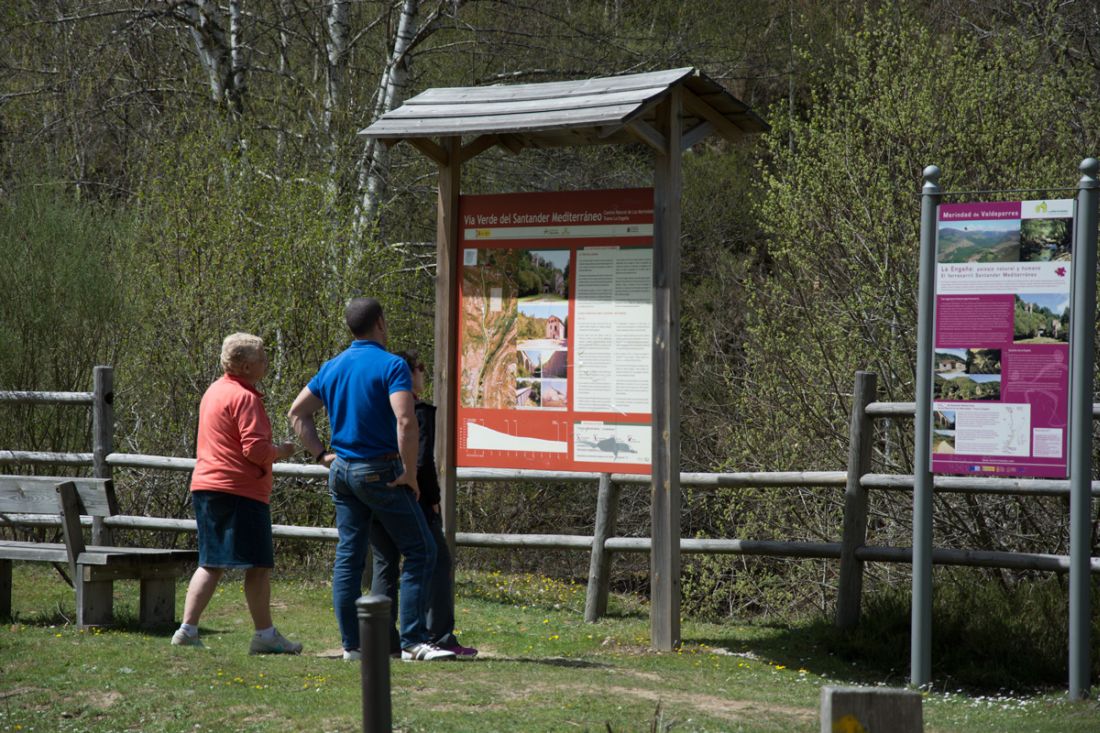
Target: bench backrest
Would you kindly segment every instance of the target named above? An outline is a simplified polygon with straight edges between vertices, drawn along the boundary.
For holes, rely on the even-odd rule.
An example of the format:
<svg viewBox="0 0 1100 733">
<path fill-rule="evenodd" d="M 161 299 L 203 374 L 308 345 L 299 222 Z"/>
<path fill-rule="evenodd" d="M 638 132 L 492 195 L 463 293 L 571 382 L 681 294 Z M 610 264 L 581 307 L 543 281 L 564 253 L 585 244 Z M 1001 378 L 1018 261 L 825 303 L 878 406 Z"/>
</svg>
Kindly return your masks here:
<svg viewBox="0 0 1100 733">
<path fill-rule="evenodd" d="M 0 513 L 50 514 L 57 516 L 60 510 L 58 487 L 61 483 L 72 482 L 80 502 L 77 513 L 103 517 L 118 514 L 119 510 L 112 483 L 109 479 L 32 476 L 0 475 Z"/>
</svg>

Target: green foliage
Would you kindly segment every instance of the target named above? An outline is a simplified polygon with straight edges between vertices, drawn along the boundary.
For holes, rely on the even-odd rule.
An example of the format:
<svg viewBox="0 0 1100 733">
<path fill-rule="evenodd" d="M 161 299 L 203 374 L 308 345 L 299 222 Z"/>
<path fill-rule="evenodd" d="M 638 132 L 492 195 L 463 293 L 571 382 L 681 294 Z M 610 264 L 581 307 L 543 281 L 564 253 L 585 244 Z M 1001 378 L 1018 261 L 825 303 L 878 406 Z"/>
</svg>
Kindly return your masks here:
<svg viewBox="0 0 1100 733">
<path fill-rule="evenodd" d="M 947 189 L 1064 185 L 1071 182 L 1080 139 L 1062 111 L 1076 104 L 1088 80 L 1070 73 L 1043 73 L 1043 47 L 1037 40 L 1007 30 L 985 45 L 961 32 L 936 36 L 910 14 L 890 12 L 872 17 L 864 28 L 841 39 L 848 63 L 824 71 L 813 81 L 812 104 L 805 120 L 773 115 L 774 128 L 768 137 L 771 157 L 764 170 L 766 191 L 758 211 L 776 267 L 754 298 L 749 333 L 750 369 L 757 374 L 750 404 L 789 403 L 779 434 L 799 435 L 799 450 L 788 440 L 779 465 L 802 465 L 827 457 L 835 464 L 843 460 L 846 438 L 842 408 L 835 398 L 846 393 L 854 370 L 868 367 L 879 374 L 884 399 L 900 399 L 913 393 L 912 355 L 915 350 L 918 187 L 923 165 L 940 164 Z M 991 110 L 1012 110 L 1012 114 L 992 114 Z"/>
<path fill-rule="evenodd" d="M 109 209 L 82 201 L 52 186 L 25 185 L 0 204 L 0 301 L 0 389 L 34 389 L 68 391 L 91 391 L 92 366 L 116 363 L 135 314 L 119 287 L 126 277 L 119 265 L 129 233 L 128 223 Z M 33 449 L 47 446 L 55 450 L 87 451 L 89 423 L 84 408 L 32 406 L 6 406 L 0 439 L 9 448 Z"/>
<path fill-rule="evenodd" d="M 0 321 L 0 384 L 7 388 L 24 388 L 32 384 L 41 389 L 87 390 L 91 365 L 113 361 L 120 339 L 119 331 L 128 320 L 127 304 L 119 289 L 121 277 L 116 271 L 120 247 L 127 238 L 126 224 L 102 207 L 84 203 L 54 187 L 27 185 L 0 205 L 0 290 L 4 295 L 3 317 Z"/>
<path fill-rule="evenodd" d="M 947 689 L 962 687 L 973 690 L 1025 690 L 1064 685 L 1067 677 L 1068 606 L 1065 577 L 1045 575 L 1024 576 L 1009 584 L 995 582 L 988 574 L 973 570 L 938 570 L 933 604 L 932 635 L 933 676 Z M 831 627 L 831 619 L 823 619 L 819 625 L 830 649 L 846 660 L 905 673 L 898 660 L 908 660 L 910 613 L 908 588 L 879 588 L 865 595 L 860 626 L 851 634 L 841 634 Z M 1100 627 L 1094 622 L 1091 634 L 1093 675 L 1100 673 Z"/>
</svg>

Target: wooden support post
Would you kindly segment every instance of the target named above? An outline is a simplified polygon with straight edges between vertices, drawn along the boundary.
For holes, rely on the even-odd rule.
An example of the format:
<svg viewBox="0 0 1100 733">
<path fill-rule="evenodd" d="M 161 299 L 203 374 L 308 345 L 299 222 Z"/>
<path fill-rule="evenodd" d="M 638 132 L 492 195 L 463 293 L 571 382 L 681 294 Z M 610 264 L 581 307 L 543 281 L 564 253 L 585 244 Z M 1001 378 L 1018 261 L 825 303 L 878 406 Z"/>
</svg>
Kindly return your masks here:
<svg viewBox="0 0 1100 733">
<path fill-rule="evenodd" d="M 861 485 L 861 477 L 870 471 L 874 431 L 872 419 L 867 415 L 866 406 L 875 400 L 877 376 L 872 372 L 858 371 L 855 377 L 850 421 L 849 448 L 843 522 L 842 548 L 835 624 L 838 628 L 848 630 L 855 628 L 859 623 L 863 577 L 863 562 L 856 557 L 856 550 L 864 545 L 866 540 L 867 492 Z"/>
<path fill-rule="evenodd" d="M 12 560 L 0 559 L 0 618 L 6 619 L 11 618 L 12 610 Z"/>
<path fill-rule="evenodd" d="M 679 347 L 680 249 L 680 206 L 682 170 L 682 87 L 674 86 L 656 111 L 659 130 L 667 142 L 665 153 L 656 155 L 654 203 L 652 410 L 652 470 L 651 511 L 652 533 L 651 571 L 651 646 L 658 651 L 670 651 L 680 645 L 680 521 L 681 499 L 679 480 L 680 468 Z"/>
<path fill-rule="evenodd" d="M 79 567 L 74 579 L 76 589 L 77 623 L 78 627 L 109 625 L 113 622 L 113 580 L 86 580 L 83 576 L 87 571 L 87 567 Z"/>
<path fill-rule="evenodd" d="M 437 247 L 435 337 L 433 391 L 437 409 L 436 442 L 435 449 L 441 489 L 441 510 L 444 533 L 453 558 L 455 554 L 456 427 L 455 417 L 458 389 L 458 376 L 455 372 L 457 361 L 457 331 L 458 327 L 457 284 L 459 261 L 459 204 L 461 173 L 461 137 L 450 137 L 441 141 L 447 156 L 447 163 L 439 165 L 437 209 Z"/>
<path fill-rule="evenodd" d="M 171 626 L 175 620 L 175 593 L 176 577 L 159 577 L 141 578 L 140 583 L 140 599 L 139 620 L 142 627 L 150 628 L 166 626 Z"/>
<path fill-rule="evenodd" d="M 112 479 L 112 467 L 106 463 L 106 456 L 113 451 L 113 431 L 114 425 L 113 396 L 113 368 L 109 366 L 95 366 L 93 375 L 93 477 Z M 97 516 L 92 519 L 92 545 L 110 545 L 110 531 L 104 526 L 102 517 Z"/>
<path fill-rule="evenodd" d="M 620 490 L 619 485 L 612 482 L 609 474 L 600 474 L 595 524 L 585 605 L 585 622 L 592 623 L 598 621 L 607 611 L 611 559 L 612 555 L 606 547 L 605 542 L 615 534 Z"/>
</svg>

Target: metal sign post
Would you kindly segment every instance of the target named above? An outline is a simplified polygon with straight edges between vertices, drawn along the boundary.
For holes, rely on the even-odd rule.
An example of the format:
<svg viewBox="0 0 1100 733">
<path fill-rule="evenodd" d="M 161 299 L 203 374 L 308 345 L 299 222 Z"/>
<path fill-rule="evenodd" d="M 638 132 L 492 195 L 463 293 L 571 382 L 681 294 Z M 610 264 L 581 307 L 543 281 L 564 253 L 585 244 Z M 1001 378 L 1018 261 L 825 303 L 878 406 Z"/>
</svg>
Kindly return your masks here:
<svg viewBox="0 0 1100 733">
<path fill-rule="evenodd" d="M 917 351 L 913 515 L 911 639 L 911 685 L 921 687 L 931 682 L 932 553 L 932 517 L 933 479 L 931 471 L 931 446 L 934 300 L 935 294 L 937 215 L 943 192 L 938 183 L 941 171 L 936 165 L 924 168 L 921 205 Z"/>
<path fill-rule="evenodd" d="M 1071 386 L 1069 450 L 1070 476 L 1069 681 L 1068 695 L 1072 699 L 1083 699 L 1088 696 L 1090 683 L 1090 602 L 1092 435 L 1092 404 L 1093 400 L 1097 246 L 1097 204 L 1100 194 L 1097 178 L 1100 164 L 1095 158 L 1086 158 L 1079 166 L 1082 176 L 1078 183 L 1073 250 L 1073 283 L 1070 338 Z"/>
</svg>

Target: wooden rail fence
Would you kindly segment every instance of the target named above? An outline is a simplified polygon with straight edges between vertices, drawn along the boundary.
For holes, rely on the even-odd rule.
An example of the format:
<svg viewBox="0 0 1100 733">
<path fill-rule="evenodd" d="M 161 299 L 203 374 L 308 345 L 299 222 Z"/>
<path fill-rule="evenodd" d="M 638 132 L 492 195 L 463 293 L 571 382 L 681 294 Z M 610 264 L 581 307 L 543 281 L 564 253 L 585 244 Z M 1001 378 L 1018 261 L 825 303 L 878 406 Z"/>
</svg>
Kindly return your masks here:
<svg viewBox="0 0 1100 733">
<path fill-rule="evenodd" d="M 914 476 L 870 473 L 875 418 L 913 418 L 915 403 L 875 402 L 876 374 L 857 371 L 853 393 L 848 464 L 845 471 L 706 473 L 680 473 L 680 485 L 701 488 L 815 487 L 844 489 L 843 527 L 840 542 L 800 542 L 769 540 L 680 538 L 682 553 L 728 554 L 840 560 L 835 623 L 842 628 L 854 628 L 859 621 L 864 566 L 866 562 L 911 563 L 912 548 L 866 545 L 868 490 L 912 492 Z M 488 469 L 457 469 L 459 481 L 555 481 L 597 484 L 597 504 L 593 535 L 455 533 L 457 546 L 493 548 L 529 547 L 589 551 L 590 565 L 585 611 L 585 620 L 593 623 L 606 613 L 613 553 L 650 553 L 652 540 L 647 537 L 620 537 L 615 535 L 619 498 L 622 485 L 648 485 L 651 479 L 644 475 Z M 0 403 L 71 404 L 93 408 L 93 442 L 91 454 L 0 449 L 0 464 L 90 466 L 96 478 L 110 478 L 114 468 L 141 468 L 190 473 L 195 459 L 113 452 L 113 373 L 111 367 L 95 367 L 92 392 L 0 391 Z M 1069 570 L 1069 555 L 938 548 L 931 554 L 934 564 L 1061 572 Z M 936 476 L 935 492 L 1057 497 L 1069 496 L 1069 480 L 980 478 Z M 195 533 L 195 520 L 124 515 L 104 518 L 93 525 L 93 538 L 102 533 L 103 527 Z M 335 528 L 275 525 L 273 536 L 286 539 L 336 541 Z M 278 463 L 273 468 L 274 475 L 324 481 L 329 470 L 317 465 Z M 60 525 L 59 520 L 38 515 L 0 515 L 0 525 Z M 1100 557 L 1090 558 L 1091 573 L 1100 573 Z M 1100 482 L 1092 481 L 1092 496 L 1100 496 Z M 1100 413 L 1099 403 L 1093 407 L 1094 420 Z"/>
</svg>

